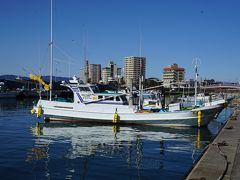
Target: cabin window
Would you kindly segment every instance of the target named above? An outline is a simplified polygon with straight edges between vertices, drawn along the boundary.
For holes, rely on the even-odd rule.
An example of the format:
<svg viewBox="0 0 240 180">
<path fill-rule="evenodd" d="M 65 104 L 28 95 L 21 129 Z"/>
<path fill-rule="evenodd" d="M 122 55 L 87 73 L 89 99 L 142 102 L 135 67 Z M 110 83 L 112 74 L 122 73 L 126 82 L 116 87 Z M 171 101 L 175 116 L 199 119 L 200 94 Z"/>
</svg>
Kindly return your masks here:
<svg viewBox="0 0 240 180">
<path fill-rule="evenodd" d="M 120 97 L 117 96 L 116 99 L 116 101 L 120 101 Z"/>
<path fill-rule="evenodd" d="M 83 91 L 87 92 L 85 91 L 90 91 L 90 88 L 88 87 L 79 87 L 80 91 L 85 92 Z"/>
<path fill-rule="evenodd" d="M 124 96 L 120 96 L 123 102 L 127 101 L 126 97 Z"/>
<path fill-rule="evenodd" d="M 91 86 L 92 91 L 95 93 L 99 93 L 100 92 L 97 86 Z"/>
<path fill-rule="evenodd" d="M 104 99 L 111 101 L 115 100 L 114 99 L 114 97 L 105 96 Z"/>
<path fill-rule="evenodd" d="M 120 98 L 121 98 L 124 105 L 128 105 L 128 101 L 126 97 L 127 96 L 120 96 Z"/>
<path fill-rule="evenodd" d="M 98 99 L 102 99 L 104 97 L 102 96 L 98 96 Z"/>
<path fill-rule="evenodd" d="M 156 102 L 154 101 L 149 101 L 148 104 L 151 105 L 156 105 Z"/>
<path fill-rule="evenodd" d="M 63 87 L 63 88 L 60 93 L 60 94 L 53 99 L 56 101 L 62 102 L 66 102 L 73 103 L 74 101 L 74 96 L 72 90 L 67 87 Z"/>
</svg>

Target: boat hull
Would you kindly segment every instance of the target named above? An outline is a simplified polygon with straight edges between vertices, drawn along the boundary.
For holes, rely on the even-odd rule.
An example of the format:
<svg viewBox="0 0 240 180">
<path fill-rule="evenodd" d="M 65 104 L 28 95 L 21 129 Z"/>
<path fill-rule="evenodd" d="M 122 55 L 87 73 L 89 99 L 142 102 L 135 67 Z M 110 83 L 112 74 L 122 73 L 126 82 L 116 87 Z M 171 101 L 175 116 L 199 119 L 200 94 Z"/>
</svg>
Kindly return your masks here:
<svg viewBox="0 0 240 180">
<path fill-rule="evenodd" d="M 176 126 L 198 126 L 198 120 L 197 111 L 189 111 L 163 112 L 158 112 L 154 113 L 144 112 L 138 113 L 134 112 L 134 108 L 128 106 L 122 105 L 109 105 L 87 104 L 89 105 L 52 101 L 40 100 L 35 108 L 37 112 L 37 107 L 40 106 L 42 107 L 44 116 L 45 119 L 51 121 L 79 122 L 109 123 L 114 124 L 114 116 L 116 109 L 119 119 L 117 123 L 122 124 L 137 124 L 142 125 L 165 126 L 169 126 L 167 127 Z M 209 122 L 211 120 L 210 116 L 205 116 L 208 118 L 202 117 L 200 123 L 201 126 L 206 126 Z M 206 110 L 201 110 L 205 113 Z"/>
</svg>

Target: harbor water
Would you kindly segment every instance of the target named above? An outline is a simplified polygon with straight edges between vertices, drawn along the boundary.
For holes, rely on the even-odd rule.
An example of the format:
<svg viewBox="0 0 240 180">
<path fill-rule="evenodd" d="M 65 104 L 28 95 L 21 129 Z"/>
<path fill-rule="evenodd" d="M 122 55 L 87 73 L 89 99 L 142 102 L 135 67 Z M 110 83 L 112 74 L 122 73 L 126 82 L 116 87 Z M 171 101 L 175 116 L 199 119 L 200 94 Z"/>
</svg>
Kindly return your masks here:
<svg viewBox="0 0 240 180">
<path fill-rule="evenodd" d="M 0 169 L 1 179 L 180 179 L 184 178 L 193 165 L 201 155 L 205 148 L 214 138 L 226 120 L 231 114 L 233 110 L 229 108 L 225 108 L 216 119 L 212 120 L 208 127 L 198 129 L 196 128 L 169 128 L 142 126 L 119 126 L 88 124 L 82 124 L 44 123 L 42 118 L 38 119 L 29 113 L 32 107 L 32 100 L 0 100 Z M 41 128 L 41 133 L 36 128 L 36 122 L 40 122 Z"/>
</svg>

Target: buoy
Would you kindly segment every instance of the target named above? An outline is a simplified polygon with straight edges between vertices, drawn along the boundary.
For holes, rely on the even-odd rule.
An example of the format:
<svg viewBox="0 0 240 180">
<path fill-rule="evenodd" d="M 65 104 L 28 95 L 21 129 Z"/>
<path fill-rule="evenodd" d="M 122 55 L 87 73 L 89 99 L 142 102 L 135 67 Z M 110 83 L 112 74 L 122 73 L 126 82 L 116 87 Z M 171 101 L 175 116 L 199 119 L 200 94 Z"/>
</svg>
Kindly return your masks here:
<svg viewBox="0 0 240 180">
<path fill-rule="evenodd" d="M 35 114 L 36 110 L 34 108 L 32 109 L 31 110 L 31 114 Z"/>
<path fill-rule="evenodd" d="M 198 114 L 198 128 L 200 128 L 201 122 L 201 111 L 198 111 L 197 116 Z"/>
<path fill-rule="evenodd" d="M 113 117 L 113 121 L 111 122 L 115 123 L 119 123 L 120 119 L 120 117 L 117 112 L 117 107 L 116 109 Z"/>
<path fill-rule="evenodd" d="M 38 106 L 37 113 L 37 118 L 40 118 L 42 114 L 42 107 L 40 106 Z"/>
</svg>

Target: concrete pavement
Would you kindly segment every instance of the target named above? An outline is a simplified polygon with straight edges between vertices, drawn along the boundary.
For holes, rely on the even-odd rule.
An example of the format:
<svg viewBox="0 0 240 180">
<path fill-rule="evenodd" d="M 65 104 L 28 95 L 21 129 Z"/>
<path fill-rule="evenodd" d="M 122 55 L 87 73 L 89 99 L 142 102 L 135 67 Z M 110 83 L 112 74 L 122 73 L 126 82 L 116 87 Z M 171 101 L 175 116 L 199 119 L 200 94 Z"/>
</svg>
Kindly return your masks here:
<svg viewBox="0 0 240 180">
<path fill-rule="evenodd" d="M 233 101 L 234 105 L 236 108 L 233 114 L 228 121 L 224 126 L 215 139 L 208 147 L 206 151 L 192 170 L 188 175 L 186 179 L 191 180 L 211 180 L 224 179 L 226 180 L 231 179 L 235 180 L 240 179 L 240 105 L 240 99 L 236 99 L 238 100 Z"/>
</svg>

